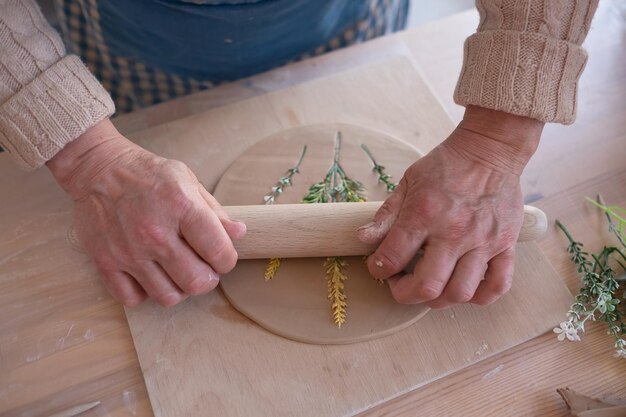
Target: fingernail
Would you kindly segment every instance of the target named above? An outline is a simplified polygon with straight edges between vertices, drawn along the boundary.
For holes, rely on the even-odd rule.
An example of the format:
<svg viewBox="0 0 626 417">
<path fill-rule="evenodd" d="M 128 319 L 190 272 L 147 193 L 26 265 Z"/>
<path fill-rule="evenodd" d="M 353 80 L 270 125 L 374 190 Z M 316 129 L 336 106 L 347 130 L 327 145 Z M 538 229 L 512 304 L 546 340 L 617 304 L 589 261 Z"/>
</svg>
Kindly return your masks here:
<svg viewBox="0 0 626 417">
<path fill-rule="evenodd" d="M 179 293 L 173 292 L 165 295 L 161 298 L 160 302 L 163 306 L 167 307 L 171 307 L 177 304 L 186 298 L 181 294 Z"/>
<path fill-rule="evenodd" d="M 231 238 L 236 240 L 241 238 L 247 233 L 247 228 L 246 224 L 240 221 L 236 220 L 229 219 L 229 223 L 225 225 L 229 234 Z"/>
<path fill-rule="evenodd" d="M 368 229 L 376 225 L 377 224 L 373 221 L 372 221 L 358 228 L 357 231 L 359 231 L 363 230 Z"/>
<path fill-rule="evenodd" d="M 231 222 L 239 224 L 245 227 L 245 223 L 242 221 L 234 219 L 229 219 Z"/>
<path fill-rule="evenodd" d="M 208 277 L 209 281 L 219 281 L 219 276 L 214 270 L 210 270 L 208 273 Z"/>
<path fill-rule="evenodd" d="M 383 267 L 383 262 L 381 260 L 377 260 L 373 263 L 378 267 Z"/>
</svg>

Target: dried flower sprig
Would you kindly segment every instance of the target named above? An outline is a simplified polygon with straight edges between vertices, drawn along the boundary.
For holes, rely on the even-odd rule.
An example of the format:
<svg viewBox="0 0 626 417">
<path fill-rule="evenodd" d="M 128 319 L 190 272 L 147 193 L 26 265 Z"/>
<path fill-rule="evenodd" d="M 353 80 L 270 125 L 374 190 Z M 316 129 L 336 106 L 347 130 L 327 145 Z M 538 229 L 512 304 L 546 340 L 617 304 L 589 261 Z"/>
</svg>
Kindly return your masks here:
<svg viewBox="0 0 626 417">
<path fill-rule="evenodd" d="M 268 263 L 266 269 L 264 273 L 264 277 L 265 281 L 269 281 L 273 279 L 276 275 L 280 267 L 282 262 L 281 258 L 271 258 Z"/>
<path fill-rule="evenodd" d="M 615 271 L 610 264 L 610 260 L 614 260 L 625 270 L 626 260 L 623 227 L 615 227 L 611 218 L 616 209 L 603 204 L 600 195 L 597 203 L 592 201 L 595 205 L 604 210 L 609 221 L 611 231 L 615 233 L 623 247 L 606 246 L 597 254 L 590 254 L 583 250 L 583 244 L 575 240 L 561 222 L 557 220 L 556 225 L 563 231 L 569 242 L 568 251 L 571 255 L 571 259 L 581 276 L 582 285 L 567 315 L 568 319 L 560 324 L 554 331 L 560 340 L 580 341 L 580 333 L 584 333 L 586 320 L 607 322 L 608 332 L 615 339 L 616 357 L 626 357 L 626 309 L 622 301 L 626 299 L 626 293 L 621 294 L 621 301 L 618 291 L 620 287 Z"/>
<path fill-rule="evenodd" d="M 333 319 L 335 323 L 339 328 L 345 323 L 346 319 L 347 297 L 344 290 L 345 286 L 344 282 L 347 278 L 347 276 L 344 272 L 348 265 L 346 261 L 341 257 L 330 257 L 325 260 L 324 266 L 326 270 L 326 276 L 328 291 L 327 298 L 332 302 Z"/>
<path fill-rule="evenodd" d="M 386 187 L 388 192 L 394 191 L 397 187 L 397 183 L 393 183 L 391 180 L 393 177 L 385 173 L 385 167 L 377 163 L 369 149 L 365 144 L 361 144 L 361 148 L 366 154 L 373 165 L 373 169 L 372 170 L 378 174 L 378 182 L 383 183 Z"/>
<path fill-rule="evenodd" d="M 341 202 L 365 202 L 366 198 L 362 184 L 350 178 L 340 164 L 340 156 L 342 136 L 340 132 L 336 132 L 333 162 L 322 181 L 316 183 L 311 186 L 302 201 L 307 204 Z M 330 257 L 325 260 L 326 276 L 328 287 L 328 297 L 331 302 L 334 323 L 339 327 L 346 321 L 346 311 L 347 307 L 344 282 L 347 277 L 342 270 L 347 267 L 347 263 L 342 257 Z"/>
<path fill-rule="evenodd" d="M 270 205 L 274 203 L 278 196 L 283 192 L 284 188 L 292 185 L 292 179 L 294 175 L 300 172 L 299 168 L 305 156 L 308 146 L 304 145 L 300 156 L 296 164 L 291 168 L 286 171 L 285 175 L 281 177 L 277 183 L 272 188 L 270 193 L 263 198 L 266 205 Z M 276 276 L 281 264 L 281 258 L 273 258 L 269 260 L 264 275 L 265 282 L 271 280 Z"/>
</svg>

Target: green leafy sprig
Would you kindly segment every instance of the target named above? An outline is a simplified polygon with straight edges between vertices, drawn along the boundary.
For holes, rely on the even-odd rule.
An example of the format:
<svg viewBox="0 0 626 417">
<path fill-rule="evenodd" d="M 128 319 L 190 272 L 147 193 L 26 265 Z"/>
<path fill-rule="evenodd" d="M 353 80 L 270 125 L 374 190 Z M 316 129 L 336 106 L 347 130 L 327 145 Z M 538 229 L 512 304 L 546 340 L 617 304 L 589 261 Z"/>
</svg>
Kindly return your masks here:
<svg viewBox="0 0 626 417">
<path fill-rule="evenodd" d="M 362 144 L 361 147 L 366 154 L 373 165 L 373 169 L 372 170 L 378 174 L 378 182 L 383 183 L 386 187 L 388 192 L 394 191 L 397 187 L 397 183 L 391 182 L 392 176 L 385 173 L 385 167 L 377 163 L 369 149 L 365 144 Z"/>
<path fill-rule="evenodd" d="M 267 205 L 273 204 L 278 197 L 284 190 L 284 188 L 292 185 L 292 179 L 295 174 L 299 173 L 299 168 L 305 156 L 308 146 L 304 145 L 300 156 L 295 166 L 294 166 L 286 171 L 285 175 L 281 177 L 277 183 L 272 187 L 270 193 L 263 197 L 264 203 Z"/>
<path fill-rule="evenodd" d="M 605 212 L 609 223 L 609 228 L 617 237 L 623 247 L 605 246 L 598 254 L 590 254 L 583 250 L 584 245 L 580 242 L 575 240 L 563 224 L 557 220 L 556 225 L 563 231 L 569 242 L 567 250 L 571 255 L 571 261 L 577 266 L 577 270 L 581 277 L 581 287 L 568 313 L 568 320 L 561 323 L 554 331 L 560 340 L 568 339 L 574 341 L 580 341 L 580 335 L 585 329 L 585 324 L 588 320 L 605 322 L 608 327 L 608 333 L 612 335 L 615 341 L 616 357 L 626 358 L 626 310 L 623 302 L 626 297 L 626 292 L 620 292 L 619 280 L 616 276 L 616 272 L 610 264 L 613 259 L 621 268 L 626 270 L 626 258 L 623 232 L 624 228 L 624 219 L 613 214 L 622 209 L 614 206 L 606 207 L 598 195 L 598 202 L 588 199 Z M 616 216 L 619 226 L 614 225 L 612 216 Z"/>
<path fill-rule="evenodd" d="M 323 180 L 310 186 L 308 191 L 301 203 L 309 203 L 348 202 L 362 202 L 366 200 L 363 186 L 359 181 L 353 180 L 347 176 L 339 161 L 342 137 L 341 132 L 337 132 L 335 140 L 334 156 L 332 165 L 327 172 Z"/>
<path fill-rule="evenodd" d="M 340 154 L 342 137 L 341 132 L 336 132 L 333 161 L 323 180 L 312 185 L 303 199 L 302 203 L 312 204 L 319 203 L 348 202 L 366 202 L 363 185 L 347 176 L 340 163 Z M 328 257 L 325 262 L 327 286 L 328 292 L 327 296 L 331 303 L 333 321 L 339 328 L 346 322 L 347 299 L 344 282 L 347 278 L 345 271 L 349 264 L 341 257 Z"/>
</svg>

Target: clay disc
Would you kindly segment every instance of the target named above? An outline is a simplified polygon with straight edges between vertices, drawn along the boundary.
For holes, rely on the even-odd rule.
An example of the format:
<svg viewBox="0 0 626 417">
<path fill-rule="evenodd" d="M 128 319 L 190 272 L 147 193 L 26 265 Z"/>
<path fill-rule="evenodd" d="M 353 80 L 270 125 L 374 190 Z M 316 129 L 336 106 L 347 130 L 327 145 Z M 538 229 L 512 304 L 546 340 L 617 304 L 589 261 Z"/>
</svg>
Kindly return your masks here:
<svg viewBox="0 0 626 417">
<path fill-rule="evenodd" d="M 361 257 L 348 257 L 347 279 L 344 286 L 347 299 L 346 323 L 339 328 L 333 323 L 331 304 L 328 299 L 323 258 L 301 258 L 283 259 L 279 271 L 273 280 L 266 282 L 263 277 L 268 260 L 241 260 L 233 271 L 220 279 L 223 292 L 235 308 L 264 328 L 278 335 L 297 341 L 318 344 L 347 344 L 385 336 L 413 324 L 429 310 L 425 305 L 401 305 L 394 301 L 386 284 L 381 285 L 371 277 Z M 310 185 L 323 179 L 332 162 L 336 131 L 342 131 L 340 162 L 348 176 L 363 183 L 368 201 L 383 201 L 388 195 L 385 185 L 378 183 L 370 161 L 360 147 L 363 143 L 370 149 L 379 164 L 383 165 L 397 183 L 403 173 L 421 154 L 415 148 L 381 132 L 346 124 L 326 124 L 294 128 L 276 133 L 249 148 L 227 169 L 215 189 L 214 195 L 222 205 L 245 205 L 264 204 L 263 198 L 290 167 L 295 165 L 306 143 L 307 151 L 298 173 L 293 178 L 293 185 L 285 189 L 274 204 L 299 203 Z"/>
</svg>

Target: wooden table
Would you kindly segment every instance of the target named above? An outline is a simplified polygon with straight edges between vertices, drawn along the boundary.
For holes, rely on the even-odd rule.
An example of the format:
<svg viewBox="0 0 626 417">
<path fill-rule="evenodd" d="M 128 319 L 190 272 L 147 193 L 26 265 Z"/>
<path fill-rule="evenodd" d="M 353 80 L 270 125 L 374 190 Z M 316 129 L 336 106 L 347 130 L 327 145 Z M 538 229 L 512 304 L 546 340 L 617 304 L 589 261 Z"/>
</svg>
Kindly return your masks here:
<svg viewBox="0 0 626 417">
<path fill-rule="evenodd" d="M 103 286 L 93 281 L 46 286 L 24 283 L 0 294 L 0 328 L 9 331 L 0 347 L 0 416 L 36 415 L 95 400 L 103 401 L 102 405 L 84 416 L 152 415 L 150 405 L 123 309 L 108 296 Z M 552 220 L 558 218 L 592 251 L 611 240 L 603 217 L 582 199 L 600 192 L 609 203 L 626 206 L 626 7 L 623 2 L 603 1 L 586 44 L 590 59 L 580 85 L 579 118 L 574 126 L 551 125 L 546 128 L 540 148 L 523 175 L 522 184 L 526 201 L 543 209 Z M 554 334 L 549 333 L 452 375 L 381 405 L 362 415 L 486 416 L 523 415 L 562 416 L 566 411 L 554 388 L 568 386 L 591 395 L 626 398 L 626 361 L 614 359 L 612 341 L 600 324 L 588 327 L 582 343 L 557 342 Z M 461 66 L 463 41 L 477 26 L 477 14 L 471 11 L 391 36 L 294 64 L 258 76 L 115 118 L 116 126 L 126 134 L 235 101 L 394 56 L 408 56 L 425 77 L 454 120 L 459 121 L 463 110 L 452 102 L 452 92 Z M 551 227 L 546 237 L 540 241 L 541 248 L 572 291 L 577 289 L 578 277 L 565 251 L 566 241 L 558 231 Z M 11 164 L 8 155 L 0 155 L 0 168 Z M 16 296 L 25 301 L 4 309 Z M 11 240 L 0 237 L 0 245 L 11 245 Z M 46 282 L 43 274 L 32 282 Z M 43 171 L 34 177 L 49 175 Z"/>
</svg>

